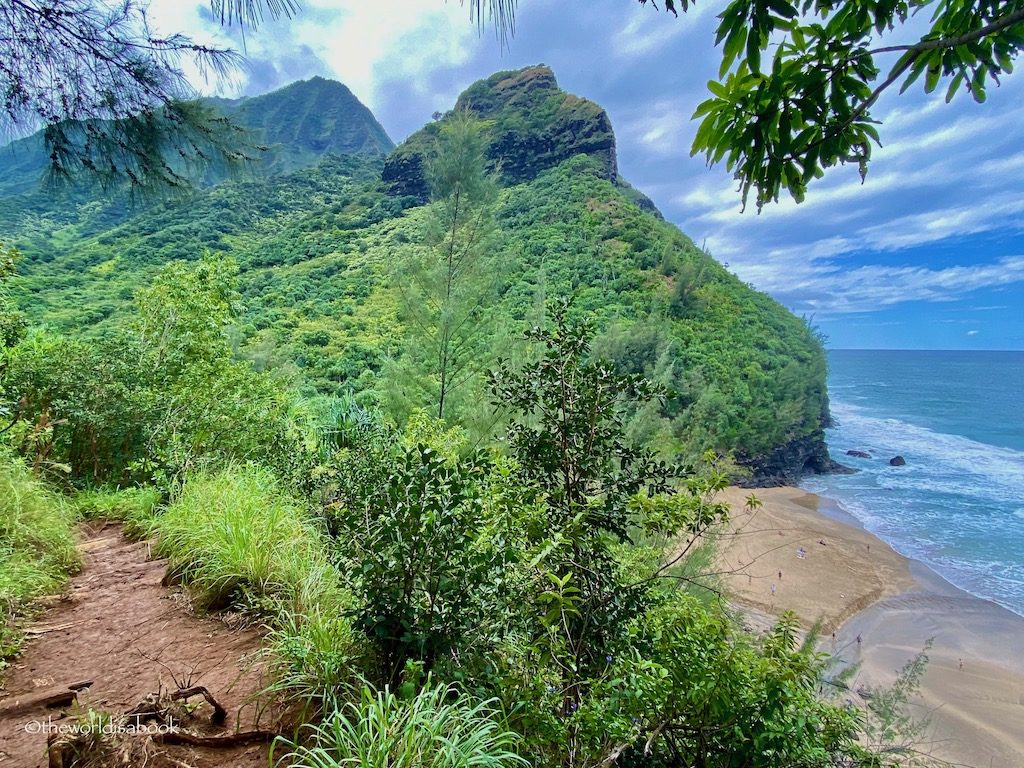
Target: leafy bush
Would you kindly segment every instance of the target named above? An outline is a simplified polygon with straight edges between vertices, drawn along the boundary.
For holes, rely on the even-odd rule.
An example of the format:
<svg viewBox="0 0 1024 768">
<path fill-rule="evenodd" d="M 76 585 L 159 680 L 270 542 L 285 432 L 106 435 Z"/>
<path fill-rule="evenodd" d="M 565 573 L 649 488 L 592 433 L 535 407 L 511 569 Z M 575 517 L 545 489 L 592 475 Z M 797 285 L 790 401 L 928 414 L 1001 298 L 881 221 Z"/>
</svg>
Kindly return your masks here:
<svg viewBox="0 0 1024 768">
<path fill-rule="evenodd" d="M 167 265 L 138 296 L 134 326 L 100 342 L 88 342 L 36 330 L 4 354 L 0 399 L 20 403 L 9 438 L 36 470 L 49 470 L 76 486 L 106 483 L 156 482 L 166 489 L 191 468 L 233 461 L 259 460 L 287 473 L 298 452 L 290 441 L 289 398 L 281 382 L 243 362 L 234 361 L 225 331 L 232 314 L 237 267 L 230 260 L 208 256 L 193 265 L 178 262 Z"/>
<path fill-rule="evenodd" d="M 69 574 L 77 568 L 79 563 L 74 538 L 74 516 L 70 508 L 60 497 L 43 486 L 19 460 L 0 447 L 0 607 L 4 611 L 0 628 L 0 660 L 16 650 L 19 637 L 11 624 L 32 598 L 53 593 L 61 588 Z"/>
<path fill-rule="evenodd" d="M 521 739 L 501 725 L 491 701 L 475 702 L 445 686 L 427 687 L 410 700 L 400 698 L 389 690 L 376 691 L 364 686 L 358 702 L 347 704 L 322 723 L 309 729 L 310 744 L 285 743 L 291 750 L 280 764 L 296 764 L 312 768 L 459 768 L 499 768 L 529 765 L 515 753 Z"/>
<path fill-rule="evenodd" d="M 720 606 L 706 606 L 693 596 L 680 595 L 673 603 L 658 607 L 634 627 L 636 652 L 615 660 L 608 676 L 595 687 L 595 696 L 580 709 L 582 728 L 595 752 L 630 752 L 637 759 L 649 732 L 661 735 L 649 744 L 655 760 L 665 760 L 667 765 L 746 766 L 750 768 L 807 768 L 837 765 L 859 765 L 851 758 L 863 756 L 851 737 L 858 728 L 858 712 L 831 704 L 816 694 L 825 669 L 825 657 L 814 650 L 815 634 L 802 644 L 797 642 L 798 624 L 793 614 L 784 614 L 777 625 L 759 640 L 739 630 Z"/>
<path fill-rule="evenodd" d="M 495 562 L 495 548 L 478 536 L 485 523 L 480 482 L 486 470 L 478 458 L 447 458 L 425 444 L 412 447 L 398 447 L 393 453 L 379 485 L 365 485 L 361 497 L 336 512 L 341 558 L 353 575 L 352 587 L 360 602 L 355 622 L 365 633 L 376 653 L 375 681 L 395 684 L 410 659 L 421 662 L 429 672 L 438 662 L 466 645 L 485 620 L 489 606 L 480 599 L 488 592 L 488 574 Z"/>
</svg>

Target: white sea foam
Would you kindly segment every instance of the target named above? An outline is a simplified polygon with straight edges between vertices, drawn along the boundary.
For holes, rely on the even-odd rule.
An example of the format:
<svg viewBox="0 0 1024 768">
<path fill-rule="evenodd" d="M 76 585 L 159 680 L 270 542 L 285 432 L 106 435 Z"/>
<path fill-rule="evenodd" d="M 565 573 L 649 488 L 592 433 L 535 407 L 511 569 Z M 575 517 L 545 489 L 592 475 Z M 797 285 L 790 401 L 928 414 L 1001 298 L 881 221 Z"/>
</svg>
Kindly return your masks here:
<svg viewBox="0 0 1024 768">
<path fill-rule="evenodd" d="M 947 478 L 951 492 L 970 487 L 971 491 L 987 490 L 978 486 L 984 480 L 995 491 L 1016 492 L 1015 500 L 1024 499 L 1024 452 L 975 441 L 962 436 L 939 432 L 898 419 L 873 417 L 857 406 L 836 402 L 832 404 L 832 412 L 839 425 L 838 432 L 842 439 L 867 445 L 877 458 L 901 455 L 907 459 L 908 467 L 898 469 L 903 472 L 924 472 L 935 477 Z M 886 470 L 893 469 L 884 464 Z"/>
<path fill-rule="evenodd" d="M 851 476 L 831 476 L 808 479 L 806 488 L 835 498 L 845 510 L 903 554 L 926 562 L 958 586 L 1024 614 L 1024 457 L 1023 451 L 990 445 L 958 435 L 945 433 L 899 419 L 876 417 L 848 400 L 832 402 L 832 412 L 839 426 L 829 432 L 833 452 L 839 459 L 848 447 L 870 451 L 874 459 L 853 462 L 862 472 Z M 889 466 L 889 457 L 902 454 L 908 463 L 902 467 Z"/>
</svg>

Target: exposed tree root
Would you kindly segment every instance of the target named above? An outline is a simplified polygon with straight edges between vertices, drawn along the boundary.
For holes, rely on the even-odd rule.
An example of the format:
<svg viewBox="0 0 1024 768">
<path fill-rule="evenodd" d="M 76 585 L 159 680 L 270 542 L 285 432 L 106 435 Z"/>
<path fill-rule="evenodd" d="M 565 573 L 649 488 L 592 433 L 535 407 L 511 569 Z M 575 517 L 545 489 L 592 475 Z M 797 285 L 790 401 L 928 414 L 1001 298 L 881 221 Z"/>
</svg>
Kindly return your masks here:
<svg viewBox="0 0 1024 768">
<path fill-rule="evenodd" d="M 54 709 L 68 707 L 76 701 L 78 692 L 92 685 L 92 681 L 82 681 L 66 686 L 53 688 L 23 696 L 16 697 L 0 702 L 0 717 L 13 717 L 38 708 Z"/>
<path fill-rule="evenodd" d="M 75 766 L 106 763 L 100 759 L 119 753 L 128 761 L 148 760 L 155 746 L 182 746 L 206 749 L 231 749 L 258 743 L 268 743 L 278 736 L 278 732 L 259 729 L 228 734 L 204 735 L 183 730 L 174 726 L 175 718 L 180 716 L 181 704 L 193 696 L 201 696 L 214 709 L 210 724 L 221 727 L 226 721 L 228 712 L 203 685 L 149 694 L 137 705 L 113 720 L 119 727 L 98 738 L 87 730 L 77 733 L 52 733 L 47 739 L 48 768 L 69 768 Z M 154 721 L 168 729 L 150 729 L 143 726 Z M 75 691 L 63 688 L 60 693 L 74 697 Z M 28 706 L 36 706 L 39 702 L 37 697 Z M 90 684 L 86 682 L 76 685 L 84 687 Z"/>
<path fill-rule="evenodd" d="M 173 745 L 182 745 L 209 748 L 232 748 L 249 744 L 269 742 L 281 734 L 273 731 L 255 730 L 220 736 L 198 736 L 181 731 L 172 731 L 155 734 L 152 738 L 155 743 Z"/>
</svg>

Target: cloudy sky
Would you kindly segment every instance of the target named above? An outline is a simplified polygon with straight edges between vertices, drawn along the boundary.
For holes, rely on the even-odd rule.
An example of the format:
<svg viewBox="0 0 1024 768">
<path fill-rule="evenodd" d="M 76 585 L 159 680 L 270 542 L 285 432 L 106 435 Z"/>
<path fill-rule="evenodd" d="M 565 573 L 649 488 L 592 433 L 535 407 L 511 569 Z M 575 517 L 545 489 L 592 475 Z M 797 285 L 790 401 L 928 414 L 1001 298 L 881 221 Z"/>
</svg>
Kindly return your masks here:
<svg viewBox="0 0 1024 768">
<path fill-rule="evenodd" d="M 178 0 L 153 0 L 151 17 L 160 31 L 185 31 L 200 41 L 243 46 L 249 63 L 231 95 L 260 93 L 317 74 L 342 80 L 372 109 L 396 143 L 421 126 L 436 111 L 450 108 L 461 89 L 494 71 L 543 62 L 553 67 L 562 88 L 597 101 L 609 111 L 617 134 L 621 174 L 653 198 L 665 216 L 746 281 L 767 292 L 799 314 L 811 316 L 836 347 L 992 349 L 1024 349 L 1024 75 L 1009 76 L 981 107 L 964 94 L 948 105 L 915 90 L 882 100 L 875 114 L 883 117 L 882 141 L 864 185 L 853 167 L 836 169 L 810 187 L 806 203 L 783 202 L 762 211 L 740 212 L 740 200 L 729 174 L 688 155 L 695 127 L 689 118 L 717 69 L 718 57 L 713 45 L 716 5 L 707 2 L 680 19 L 629 0 L 520 0 L 515 37 L 504 50 L 489 29 L 480 35 L 458 0 L 305 0 L 296 19 L 266 24 L 242 39 L 216 27 L 209 19 L 208 4 Z"/>
</svg>

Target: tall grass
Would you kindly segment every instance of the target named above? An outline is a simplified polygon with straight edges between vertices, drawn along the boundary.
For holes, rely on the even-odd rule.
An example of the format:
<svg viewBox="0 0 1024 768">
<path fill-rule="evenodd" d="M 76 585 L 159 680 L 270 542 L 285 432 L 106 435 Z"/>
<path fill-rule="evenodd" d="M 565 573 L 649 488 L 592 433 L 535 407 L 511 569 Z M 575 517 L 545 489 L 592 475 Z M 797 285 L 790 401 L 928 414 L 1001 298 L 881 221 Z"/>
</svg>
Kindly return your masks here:
<svg viewBox="0 0 1024 768">
<path fill-rule="evenodd" d="M 169 558 L 169 567 L 191 587 L 202 605 L 218 609 L 231 605 L 272 613 L 302 613 L 326 600 L 336 599 L 339 590 L 336 573 L 327 560 L 325 542 L 307 510 L 282 489 L 273 474 L 261 468 L 246 465 L 190 476 L 163 514 L 154 517 L 147 531 L 157 537 L 157 551 Z"/>
<path fill-rule="evenodd" d="M 62 588 L 68 575 L 78 567 L 79 561 L 75 545 L 73 512 L 60 496 L 48 489 L 13 455 L 0 448 L 0 609 L 3 613 L 0 622 L 0 660 L 16 652 L 21 638 L 13 623 L 32 598 L 53 593 Z"/>
<path fill-rule="evenodd" d="M 303 721 L 333 710 L 361 684 L 361 672 L 365 665 L 357 636 L 348 617 L 334 606 L 326 606 L 303 615 L 284 615 L 268 633 L 266 647 L 269 671 L 273 682 L 263 692 L 296 705 Z"/>
<path fill-rule="evenodd" d="M 99 488 L 80 491 L 72 497 L 72 503 L 76 512 L 81 519 L 90 520 L 115 520 L 123 522 L 125 532 L 133 536 L 142 536 L 147 530 L 161 497 L 159 492 L 154 486 L 122 489 Z"/>
<path fill-rule="evenodd" d="M 299 765 L 305 768 L 339 768 L 346 766 L 369 768 L 499 768 L 529 765 L 516 752 L 520 737 L 502 727 L 491 702 L 475 702 L 443 685 L 424 689 L 412 699 L 401 699 L 388 690 L 376 691 L 364 686 L 360 701 L 346 704 L 321 724 L 307 727 L 309 738 L 307 743 L 283 742 L 290 751 L 278 765 Z"/>
<path fill-rule="evenodd" d="M 268 623 L 268 656 L 274 681 L 267 692 L 301 704 L 306 711 L 321 712 L 345 691 L 351 691 L 356 678 L 356 640 L 348 617 L 353 603 L 328 555 L 327 542 L 306 507 L 289 495 L 269 471 L 246 464 L 189 476 L 166 510 L 152 519 L 147 532 L 157 537 L 157 551 L 169 558 L 169 566 L 192 590 L 201 605 L 214 609 L 232 606 L 263 617 Z"/>
</svg>

